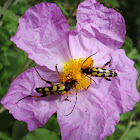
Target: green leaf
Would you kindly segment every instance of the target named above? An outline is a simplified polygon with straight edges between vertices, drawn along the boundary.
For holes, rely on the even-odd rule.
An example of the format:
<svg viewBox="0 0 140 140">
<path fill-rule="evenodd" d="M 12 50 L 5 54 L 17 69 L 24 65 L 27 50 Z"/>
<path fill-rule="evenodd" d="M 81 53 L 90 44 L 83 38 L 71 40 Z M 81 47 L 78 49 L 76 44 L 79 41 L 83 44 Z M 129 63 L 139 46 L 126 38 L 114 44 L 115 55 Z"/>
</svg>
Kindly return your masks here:
<svg viewBox="0 0 140 140">
<path fill-rule="evenodd" d="M 0 140 L 12 140 L 14 139 L 10 138 L 9 134 L 8 134 L 5 132 L 0 132 Z"/>
<path fill-rule="evenodd" d="M 4 38 L 6 39 L 4 40 L 10 40 L 10 34 L 9 33 L 4 27 L 0 26 L 0 33 L 3 37 Z"/>
<path fill-rule="evenodd" d="M 54 132 L 58 135 L 62 134 L 60 133 L 60 129 L 56 116 L 52 115 L 54 116 L 51 116 L 51 117 L 43 127 L 49 129 L 49 130 Z"/>
<path fill-rule="evenodd" d="M 6 88 L 0 87 L 0 99 L 2 99 L 2 98 L 6 93 L 8 91 L 8 87 Z M 1 82 L 1 81 L 0 80 L 0 82 Z"/>
<path fill-rule="evenodd" d="M 121 114 L 120 121 L 123 121 L 129 118 L 131 113 L 132 112 L 129 112 Z"/>
<path fill-rule="evenodd" d="M 60 140 L 60 139 L 55 133 L 48 130 L 44 128 L 39 128 L 34 131 L 29 133 L 24 137 L 20 140 Z"/>
<path fill-rule="evenodd" d="M 117 123 L 116 128 L 122 131 L 122 133 L 125 129 L 126 131 L 126 126 L 122 124 L 118 124 Z"/>
<path fill-rule="evenodd" d="M 134 127 L 128 131 L 129 132 L 125 135 L 124 140 L 131 140 L 132 139 L 133 140 L 135 138 L 140 138 L 140 128 L 137 126 Z"/>
<path fill-rule="evenodd" d="M 27 126 L 24 122 L 16 121 L 14 124 L 14 126 L 12 132 L 12 136 L 14 140 L 18 140 L 25 136 L 28 132 L 27 127 Z"/>
<path fill-rule="evenodd" d="M 15 14 L 8 10 L 3 8 L 3 7 L 0 6 L 0 13 L 12 19 L 13 20 L 18 22 L 18 19 L 21 17 L 16 15 Z"/>
<path fill-rule="evenodd" d="M 135 112 L 140 115 L 140 102 L 137 102 L 135 106 Z"/>
<path fill-rule="evenodd" d="M 127 54 L 127 55 L 129 58 L 134 60 L 135 59 L 139 61 L 140 59 L 139 60 L 140 56 L 139 58 L 140 54 L 139 55 L 138 50 L 134 48 L 135 49 L 132 49 L 130 53 Z"/>
<path fill-rule="evenodd" d="M 11 38 L 11 35 L 14 35 L 16 32 L 18 26 L 18 22 L 14 20 L 11 20 L 11 18 L 7 16 L 3 16 L 2 19 L 3 23 L 5 23 L 4 29 L 5 28 L 9 33 Z"/>
<path fill-rule="evenodd" d="M 3 66 L 1 62 L 0 63 L 0 71 L 3 67 Z"/>
<path fill-rule="evenodd" d="M 130 39 L 127 35 L 125 38 L 125 40 L 123 46 L 122 45 L 121 49 L 124 49 L 126 53 L 127 54 L 131 52 L 133 47 L 133 43 L 131 39 L 131 37 Z"/>
<path fill-rule="evenodd" d="M 70 15 L 69 14 L 64 7 L 59 1 L 57 4 L 60 9 L 61 9 L 62 13 L 66 16 Z"/>
<path fill-rule="evenodd" d="M 70 26 L 71 31 L 73 31 L 75 27 L 76 26 Z"/>
<path fill-rule="evenodd" d="M 101 0 L 101 4 L 102 3 L 106 5 L 110 5 L 110 7 L 119 8 L 120 6 L 120 5 L 117 0 Z"/>
</svg>

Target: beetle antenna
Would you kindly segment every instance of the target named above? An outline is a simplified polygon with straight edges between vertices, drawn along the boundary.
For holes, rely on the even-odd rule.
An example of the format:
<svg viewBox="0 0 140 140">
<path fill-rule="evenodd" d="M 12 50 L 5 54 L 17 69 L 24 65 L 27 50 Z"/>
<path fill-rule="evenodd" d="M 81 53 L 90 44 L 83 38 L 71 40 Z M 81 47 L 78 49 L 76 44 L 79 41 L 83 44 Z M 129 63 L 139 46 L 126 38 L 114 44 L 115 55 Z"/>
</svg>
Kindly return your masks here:
<svg viewBox="0 0 140 140">
<path fill-rule="evenodd" d="M 96 54 L 98 51 L 97 52 L 87 57 L 85 61 L 84 59 L 84 63 L 83 61 L 81 68 L 82 70 L 83 65 L 87 60 L 88 59 L 92 56 Z"/>
<path fill-rule="evenodd" d="M 29 96 L 26 96 L 20 99 L 16 102 L 16 104 L 20 101 L 28 97 L 31 97 L 31 95 L 27 95 Z"/>
<path fill-rule="evenodd" d="M 70 116 L 68 115 L 72 114 L 73 111 L 76 105 L 77 101 L 77 92 L 76 94 L 76 98 L 75 103 L 72 110 L 69 114 L 65 115 L 66 116 Z"/>
<path fill-rule="evenodd" d="M 37 97 L 35 98 L 43 97 L 43 95 L 41 96 L 35 96 L 30 95 L 26 96 L 18 100 L 16 104 L 20 101 L 28 97 Z"/>
<path fill-rule="evenodd" d="M 34 68 L 41 79 L 43 79 L 37 70 L 35 66 L 34 67 Z"/>
</svg>

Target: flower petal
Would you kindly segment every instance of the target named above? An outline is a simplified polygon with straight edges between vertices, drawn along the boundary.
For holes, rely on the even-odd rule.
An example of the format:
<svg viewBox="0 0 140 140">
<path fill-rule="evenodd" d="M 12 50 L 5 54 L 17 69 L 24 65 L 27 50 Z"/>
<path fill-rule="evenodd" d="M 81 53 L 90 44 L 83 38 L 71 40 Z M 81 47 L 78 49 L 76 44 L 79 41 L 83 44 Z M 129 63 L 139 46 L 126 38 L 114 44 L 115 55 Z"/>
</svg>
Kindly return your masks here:
<svg viewBox="0 0 140 140">
<path fill-rule="evenodd" d="M 55 96 L 48 95 L 47 97 L 39 97 L 41 98 L 29 97 L 24 99 L 20 101 L 19 100 L 29 95 L 40 96 L 42 95 L 38 93 L 35 90 L 35 88 L 40 87 L 45 87 L 48 85 L 43 81 L 42 81 L 37 73 L 34 68 L 33 68 L 24 72 L 17 77 L 13 82 L 10 87 L 8 92 L 7 93 L 3 98 L 1 101 L 1 105 L 2 103 L 4 107 L 9 110 L 9 114 L 10 112 L 14 117 L 15 119 L 26 122 L 28 125 L 29 132 L 30 131 L 32 131 L 39 127 L 43 126 L 47 121 L 50 117 L 51 115 L 55 113 L 57 109 L 59 104 L 59 100 L 58 99 L 60 96 L 55 95 Z M 43 67 L 36 66 L 38 67 L 35 68 L 37 68 L 40 74 L 44 79 L 46 78 L 50 78 L 51 75 L 51 81 L 55 82 L 58 77 L 55 73 Z M 47 74 L 46 72 L 47 70 Z"/>
<path fill-rule="evenodd" d="M 73 57 L 76 58 L 82 55 L 82 56 L 86 57 L 94 53 L 98 50 L 100 53 L 101 51 L 100 57 L 103 57 L 111 52 L 111 51 L 116 50 L 121 47 L 125 39 L 125 32 L 126 34 L 125 26 L 125 22 L 123 17 L 121 14 L 110 8 L 107 8 L 102 5 L 101 5 L 94 0 L 85 0 L 85 1 L 81 3 L 78 7 L 77 14 L 77 24 L 75 28 L 70 35 L 70 41 L 69 41 L 72 54 Z M 72 47 L 74 46 L 75 48 Z"/>
<path fill-rule="evenodd" d="M 104 79 L 100 77 L 91 77 L 96 81 L 96 85 L 93 81 L 91 85 L 85 93 L 81 92 L 78 92 L 77 98 L 78 98 L 75 109 L 74 110 L 71 115 L 65 116 L 65 115 L 69 114 L 73 108 L 75 100 L 75 96 L 69 94 L 69 98 L 71 102 L 64 103 L 58 111 L 58 120 L 60 127 L 61 131 L 62 139 L 70 139 L 72 140 L 77 139 L 77 135 L 78 135 L 80 140 L 88 139 L 90 140 L 95 139 L 101 140 L 107 136 L 113 133 L 115 129 L 115 125 L 119 122 L 120 118 L 120 114 L 132 110 L 135 104 L 139 101 L 140 97 L 138 92 L 136 88 L 136 82 L 138 75 L 137 71 L 136 70 L 133 65 L 135 65 L 133 61 L 126 57 L 124 50 L 116 50 L 112 55 L 111 67 L 108 66 L 107 69 L 115 69 L 115 72 L 117 72 L 118 76 L 114 77 L 111 78 L 111 82 Z M 110 56 L 106 56 L 107 60 Z M 103 59 L 102 62 L 100 63 L 103 63 Z"/>
<path fill-rule="evenodd" d="M 101 101 L 95 96 L 89 92 L 89 90 L 84 93 L 78 93 L 77 101 L 76 106 L 73 112 L 68 116 L 63 116 L 67 114 L 72 110 L 73 106 L 73 102 L 70 102 L 64 103 L 58 111 L 58 122 L 60 126 L 62 138 L 62 140 L 68 139 L 73 140 L 77 139 L 77 135 L 79 140 L 86 140 L 84 139 L 93 140 L 97 140 L 95 139 L 101 140 L 107 136 L 114 132 L 116 123 L 118 123 L 120 118 L 119 116 L 119 112 L 116 108 L 116 104 L 114 104 L 111 100 L 110 102 L 109 96 L 106 96 L 103 101 Z M 71 96 L 68 98 L 72 101 L 75 101 L 75 96 Z"/>
<path fill-rule="evenodd" d="M 117 74 L 117 76 L 115 77 L 111 77 L 111 82 L 105 80 L 105 79 L 97 77 L 92 77 L 92 79 L 96 81 L 97 87 L 95 85 L 93 89 L 91 89 L 92 87 L 90 86 L 89 90 L 94 91 L 94 97 L 96 92 L 97 93 L 96 96 L 98 95 L 100 96 L 100 100 L 104 100 L 105 96 L 110 96 L 110 100 L 111 100 L 116 104 L 118 109 L 120 113 L 124 113 L 129 111 L 133 109 L 134 105 L 139 101 L 140 97 L 138 92 L 136 88 L 136 82 L 138 77 L 138 73 L 134 66 L 134 62 L 126 56 L 125 51 L 121 49 L 114 51 L 111 55 L 111 56 L 108 55 L 99 61 L 95 61 L 95 65 L 93 66 L 102 67 L 104 63 L 105 65 L 104 59 L 106 62 L 111 59 L 108 58 L 112 58 L 111 61 L 111 67 L 107 66 L 104 68 L 115 71 Z"/>
<path fill-rule="evenodd" d="M 113 81 L 111 86 L 110 86 L 109 90 L 112 95 L 116 100 L 116 103 L 120 109 L 120 113 L 124 113 L 129 111 L 133 109 L 134 105 L 139 101 L 140 97 L 138 92 L 136 88 L 136 82 L 138 77 L 138 73 L 136 69 L 134 67 L 134 62 L 126 56 L 125 51 L 121 49 L 116 51 L 112 54 L 112 68 L 115 68 L 115 70 L 117 73 L 117 75 L 116 80 Z"/>
<path fill-rule="evenodd" d="M 69 59 L 70 56 L 67 44 L 68 40 L 68 35 L 70 31 L 69 25 L 68 25 L 67 21 L 56 4 L 48 3 L 40 3 L 28 9 L 23 16 L 19 20 L 19 27 L 18 27 L 16 35 L 11 38 L 11 42 L 12 40 L 17 46 L 18 47 L 28 53 L 28 57 L 33 60 L 38 64 L 42 66 L 45 66 L 49 68 L 54 70 L 55 68 L 55 64 L 60 64 L 65 61 Z"/>
</svg>

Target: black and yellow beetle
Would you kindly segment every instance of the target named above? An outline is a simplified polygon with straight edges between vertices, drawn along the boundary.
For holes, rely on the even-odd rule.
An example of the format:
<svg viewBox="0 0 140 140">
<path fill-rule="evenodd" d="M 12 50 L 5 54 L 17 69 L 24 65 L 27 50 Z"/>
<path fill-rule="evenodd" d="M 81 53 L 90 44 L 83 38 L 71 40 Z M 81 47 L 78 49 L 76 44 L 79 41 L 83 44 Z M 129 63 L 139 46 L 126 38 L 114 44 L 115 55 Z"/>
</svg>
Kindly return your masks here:
<svg viewBox="0 0 140 140">
<path fill-rule="evenodd" d="M 117 73 L 111 70 L 104 69 L 104 67 L 111 63 L 111 60 L 107 62 L 104 66 L 100 68 L 98 67 L 93 67 L 93 61 L 91 57 L 93 55 L 90 55 L 90 56 L 86 58 L 86 59 L 83 63 L 81 67 L 81 72 L 86 75 L 88 76 L 89 74 L 89 76 L 98 77 L 102 77 L 107 80 L 110 81 L 111 81 L 111 79 L 107 77 L 113 77 L 117 76 Z M 91 60 L 89 62 L 91 63 L 87 66 L 85 65 L 86 61 L 88 61 L 89 58 Z M 95 55 L 97 53 L 96 51 Z"/>
</svg>

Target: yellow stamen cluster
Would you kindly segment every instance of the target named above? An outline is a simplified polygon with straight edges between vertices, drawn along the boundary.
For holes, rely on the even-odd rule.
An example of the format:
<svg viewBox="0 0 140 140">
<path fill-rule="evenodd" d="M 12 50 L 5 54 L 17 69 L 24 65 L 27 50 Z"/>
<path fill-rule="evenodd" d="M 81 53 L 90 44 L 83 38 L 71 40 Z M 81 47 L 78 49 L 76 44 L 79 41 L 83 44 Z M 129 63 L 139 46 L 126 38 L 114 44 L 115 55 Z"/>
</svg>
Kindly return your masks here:
<svg viewBox="0 0 140 140">
<path fill-rule="evenodd" d="M 70 81 L 74 80 L 76 81 L 75 85 L 76 83 L 76 88 L 82 91 L 82 90 L 87 89 L 90 85 L 90 83 L 91 85 L 90 80 L 85 74 L 81 73 L 81 67 L 84 61 L 84 59 L 80 58 L 79 59 L 75 59 L 71 60 L 70 61 L 65 63 L 64 66 L 63 72 L 62 75 L 62 82 L 72 82 Z M 85 63 L 84 66 L 85 68 Z"/>
</svg>

